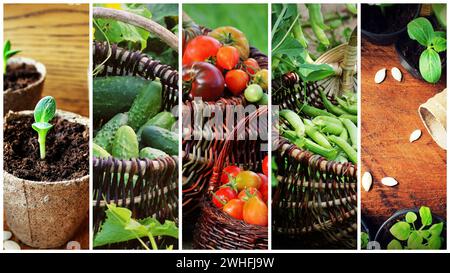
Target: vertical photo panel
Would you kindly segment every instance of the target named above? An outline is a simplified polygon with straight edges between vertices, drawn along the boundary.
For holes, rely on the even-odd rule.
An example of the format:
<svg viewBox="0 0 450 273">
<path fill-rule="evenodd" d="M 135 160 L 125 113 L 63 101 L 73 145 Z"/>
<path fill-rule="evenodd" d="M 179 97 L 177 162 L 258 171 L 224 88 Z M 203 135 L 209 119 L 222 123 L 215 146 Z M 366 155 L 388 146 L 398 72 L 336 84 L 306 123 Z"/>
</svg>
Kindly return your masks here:
<svg viewBox="0 0 450 273">
<path fill-rule="evenodd" d="M 446 89 L 446 4 L 362 4 L 361 13 L 362 35 L 361 69 L 362 91 L 362 127 L 361 131 L 362 149 L 362 193 L 361 200 L 362 212 L 361 249 L 402 250 L 435 250 L 446 249 L 446 202 L 447 198 L 446 107 L 447 94 Z"/>
<path fill-rule="evenodd" d="M 178 154 L 179 146 L 178 123 L 179 96 L 178 77 L 178 4 L 94 4 L 93 13 L 94 40 L 92 45 L 93 107 L 94 136 L 93 141 L 93 190 L 92 194 L 93 224 L 93 249 L 121 249 L 166 250 L 178 249 L 179 222 L 178 209 Z"/>
<path fill-rule="evenodd" d="M 49 4 L 5 4 L 3 21 L 4 39 L 4 88 L 3 92 L 4 104 L 4 171 L 3 175 L 4 183 L 3 191 L 4 203 L 4 250 L 35 249 L 89 249 L 89 131 L 90 122 L 88 85 L 89 47 L 89 5 Z"/>
<path fill-rule="evenodd" d="M 268 4 L 183 4 L 183 50 L 182 57 L 183 71 L 182 110 L 183 142 L 182 146 L 183 220 L 183 249 L 232 249 L 236 250 L 269 249 L 268 227 L 269 204 L 268 195 L 268 97 Z"/>
<path fill-rule="evenodd" d="M 358 130 L 357 59 L 358 54 L 357 39 L 357 8 L 355 4 L 272 4 L 272 92 L 272 125 L 272 249 L 357 249 L 357 199 Z"/>
</svg>

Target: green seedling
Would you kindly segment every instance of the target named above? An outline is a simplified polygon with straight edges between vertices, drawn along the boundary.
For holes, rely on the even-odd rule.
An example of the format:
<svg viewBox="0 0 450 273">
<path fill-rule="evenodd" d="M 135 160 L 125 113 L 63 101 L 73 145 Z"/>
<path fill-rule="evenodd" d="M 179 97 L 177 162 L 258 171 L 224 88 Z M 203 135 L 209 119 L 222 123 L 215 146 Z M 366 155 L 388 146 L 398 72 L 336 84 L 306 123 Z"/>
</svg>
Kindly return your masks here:
<svg viewBox="0 0 450 273">
<path fill-rule="evenodd" d="M 442 72 L 441 63 L 441 59 L 438 53 L 442 52 L 446 50 L 446 33 L 441 31 L 435 31 L 429 20 L 423 17 L 419 17 L 411 21 L 407 26 L 408 35 L 412 40 L 416 40 L 419 44 L 425 47 L 425 49 L 421 54 L 419 60 L 419 70 L 423 79 L 430 83 L 435 83 L 439 81 Z"/>
<path fill-rule="evenodd" d="M 40 155 L 41 159 L 45 159 L 46 153 L 46 138 L 48 131 L 54 126 L 48 122 L 52 120 L 55 115 L 56 111 L 56 103 L 54 98 L 50 96 L 46 96 L 39 101 L 36 106 L 34 111 L 34 115 L 35 123 L 32 124 L 32 128 L 38 133 L 38 139 L 40 150 Z"/>
<path fill-rule="evenodd" d="M 6 73 L 7 63 L 9 59 L 10 58 L 15 55 L 22 51 L 20 50 L 12 50 L 11 48 L 11 44 L 9 40 L 6 40 L 4 44 L 3 59 L 4 73 Z"/>
</svg>

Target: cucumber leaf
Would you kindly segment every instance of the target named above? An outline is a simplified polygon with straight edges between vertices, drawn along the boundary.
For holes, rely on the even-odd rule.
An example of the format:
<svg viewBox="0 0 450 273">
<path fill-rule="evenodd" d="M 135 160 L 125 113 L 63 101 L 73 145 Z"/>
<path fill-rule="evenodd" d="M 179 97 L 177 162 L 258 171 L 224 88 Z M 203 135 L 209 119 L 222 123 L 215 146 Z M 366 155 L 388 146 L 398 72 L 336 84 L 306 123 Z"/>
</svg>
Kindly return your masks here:
<svg viewBox="0 0 450 273">
<path fill-rule="evenodd" d="M 422 45 L 427 47 L 427 46 L 431 45 L 431 41 L 433 37 L 434 31 L 433 27 L 429 20 L 423 17 L 419 17 L 408 23 L 407 27 L 407 31 L 410 38 L 414 40 L 415 40 Z"/>
<path fill-rule="evenodd" d="M 422 52 L 422 53 L 419 60 L 419 69 L 422 76 L 427 82 L 431 83 L 435 83 L 440 79 L 441 75 L 441 62 L 439 54 L 437 52 L 430 48 L 429 48 Z"/>
</svg>

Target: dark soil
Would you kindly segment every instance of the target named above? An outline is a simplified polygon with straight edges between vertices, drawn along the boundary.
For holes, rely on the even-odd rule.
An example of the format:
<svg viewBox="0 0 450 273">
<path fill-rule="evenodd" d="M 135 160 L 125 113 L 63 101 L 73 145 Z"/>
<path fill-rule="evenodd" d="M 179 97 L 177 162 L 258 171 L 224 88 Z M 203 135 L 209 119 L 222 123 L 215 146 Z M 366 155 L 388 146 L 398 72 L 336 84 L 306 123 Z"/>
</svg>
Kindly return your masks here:
<svg viewBox="0 0 450 273">
<path fill-rule="evenodd" d="M 372 33 L 380 34 L 393 33 L 398 31 L 404 28 L 414 17 L 417 11 L 417 4 L 396 4 L 384 8 L 385 10 L 384 15 L 379 6 L 375 5 L 363 4 L 361 6 L 362 29 Z"/>
<path fill-rule="evenodd" d="M 33 116 L 9 116 L 7 124 L 4 125 L 4 169 L 9 173 L 20 178 L 35 181 L 57 181 L 81 178 L 89 173 L 89 132 L 87 127 L 58 117 L 54 118 L 50 123 L 54 125 L 47 135 L 46 146 L 46 158 L 41 161 L 39 151 L 39 144 L 37 138 L 37 132 L 32 129 L 31 125 L 34 121 Z"/>
<path fill-rule="evenodd" d="M 6 74 L 4 74 L 4 91 L 9 89 L 16 90 L 24 88 L 40 79 L 41 75 L 37 70 L 35 66 L 33 65 L 23 63 L 21 64 L 12 64 L 8 65 L 6 70 Z"/>
</svg>

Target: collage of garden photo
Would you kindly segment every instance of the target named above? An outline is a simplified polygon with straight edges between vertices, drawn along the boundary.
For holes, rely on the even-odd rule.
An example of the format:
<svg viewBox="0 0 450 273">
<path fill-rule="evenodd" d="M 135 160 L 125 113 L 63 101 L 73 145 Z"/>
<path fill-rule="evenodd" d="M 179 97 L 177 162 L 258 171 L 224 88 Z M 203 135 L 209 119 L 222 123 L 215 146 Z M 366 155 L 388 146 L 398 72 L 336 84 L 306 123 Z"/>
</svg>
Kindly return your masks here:
<svg viewBox="0 0 450 273">
<path fill-rule="evenodd" d="M 177 2 L 167 3 L 95 3 L 16 3 L 7 0 L 3 5 L 3 151 L 0 207 L 3 230 L 0 252 L 136 252 L 229 251 L 329 251 L 342 250 L 366 253 L 371 250 L 447 251 L 447 155 L 446 151 L 447 3 L 373 3 L 288 3 L 265 1 L 218 3 Z"/>
</svg>

